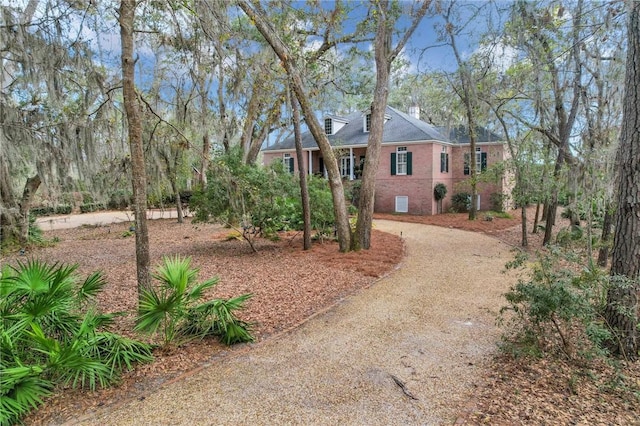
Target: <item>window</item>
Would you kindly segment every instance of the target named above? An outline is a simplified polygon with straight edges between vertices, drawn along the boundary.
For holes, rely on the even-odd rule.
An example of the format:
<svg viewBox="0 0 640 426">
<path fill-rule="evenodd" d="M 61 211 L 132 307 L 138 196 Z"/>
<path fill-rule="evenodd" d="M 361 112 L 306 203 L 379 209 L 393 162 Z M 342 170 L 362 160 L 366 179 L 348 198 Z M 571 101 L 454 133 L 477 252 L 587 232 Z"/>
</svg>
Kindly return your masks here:
<svg viewBox="0 0 640 426">
<path fill-rule="evenodd" d="M 399 175 L 407 175 L 407 147 L 397 147 L 396 168 L 396 173 Z"/>
<path fill-rule="evenodd" d="M 333 133 L 333 120 L 330 118 L 326 118 L 324 121 L 324 126 L 325 134 L 328 135 L 332 135 Z"/>
<path fill-rule="evenodd" d="M 365 117 L 364 130 L 364 132 L 370 132 L 371 126 L 371 113 L 367 113 Z"/>
<path fill-rule="evenodd" d="M 448 173 L 449 171 L 449 156 L 448 152 L 447 147 L 442 147 L 442 151 L 440 157 L 440 172 L 443 173 Z"/>
<path fill-rule="evenodd" d="M 408 196 L 396 196 L 395 199 L 395 212 L 402 213 L 408 213 Z"/>
<path fill-rule="evenodd" d="M 476 157 L 476 169 L 481 171 L 485 171 L 487 167 L 487 152 L 481 152 L 481 148 L 477 148 L 475 153 Z M 470 164 L 470 154 L 465 152 L 464 157 L 464 175 L 469 175 L 471 167 Z"/>
<path fill-rule="evenodd" d="M 407 147 L 398 147 L 395 153 L 391 153 L 391 175 L 412 175 L 412 152 L 407 151 Z"/>
<path fill-rule="evenodd" d="M 351 159 L 349 156 L 345 156 L 340 158 L 340 168 L 341 176 L 344 177 L 350 177 L 351 173 L 350 171 L 351 163 Z"/>
<path fill-rule="evenodd" d="M 294 158 L 290 155 L 292 154 L 283 154 L 283 162 L 285 169 L 291 173 L 295 172 L 294 171 Z"/>
</svg>

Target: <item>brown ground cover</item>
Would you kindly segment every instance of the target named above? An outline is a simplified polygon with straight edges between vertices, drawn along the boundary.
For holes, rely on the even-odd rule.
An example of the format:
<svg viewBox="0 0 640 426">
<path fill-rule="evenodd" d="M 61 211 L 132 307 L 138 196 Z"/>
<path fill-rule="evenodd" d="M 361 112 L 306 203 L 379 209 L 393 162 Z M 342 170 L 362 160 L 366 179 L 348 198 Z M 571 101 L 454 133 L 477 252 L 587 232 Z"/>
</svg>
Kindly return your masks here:
<svg viewBox="0 0 640 426">
<path fill-rule="evenodd" d="M 397 266 L 404 255 L 402 238 L 373 230 L 372 250 L 340 255 L 334 242 L 316 243 L 309 252 L 301 251 L 301 234 L 285 233 L 279 241 L 258 241 L 258 253 L 253 253 L 246 242 L 227 238 L 230 231 L 216 225 L 177 224 L 174 220 L 158 220 L 150 222 L 152 264 L 157 265 L 163 255 L 191 256 L 203 279 L 218 275 L 220 282 L 213 291 L 213 297 L 230 297 L 249 292 L 255 296 L 240 317 L 254 324 L 254 334 L 257 340 L 262 340 L 295 326 L 316 313 L 326 309 L 341 299 L 368 286 Z M 522 363 L 499 357 L 485 378 L 479 378 L 477 395 L 466 409 L 461 408 L 460 423 L 517 424 L 557 424 L 557 413 L 575 408 L 575 400 L 579 397 L 583 417 L 588 423 L 639 424 L 635 416 L 640 408 L 640 370 L 636 364 L 627 368 L 624 374 L 637 382 L 637 388 L 600 393 L 601 382 L 588 380 L 581 376 L 576 379 L 569 370 L 553 365 L 549 368 L 548 361 Z M 79 272 L 84 275 L 102 269 L 109 283 L 99 300 L 100 307 L 106 312 L 121 311 L 130 313 L 118 322 L 116 331 L 129 335 L 133 323 L 136 301 L 134 238 L 127 235 L 129 223 L 50 231 L 44 236 L 61 240 L 55 246 L 33 250 L 26 255 L 50 261 L 80 264 Z M 143 398 L 145 393 L 199 366 L 211 361 L 230 350 L 213 340 L 194 341 L 177 350 L 155 352 L 156 360 L 125 375 L 118 387 L 90 392 L 67 389 L 50 399 L 45 406 L 25 420 L 30 424 L 61 424 L 67 418 L 97 406 L 108 405 L 124 398 Z M 486 233 L 514 246 L 520 243 L 519 212 L 513 212 L 514 218 L 468 221 L 466 214 L 447 214 L 425 217 L 398 215 L 376 215 L 377 218 L 416 222 Z M 529 235 L 531 249 L 539 248 L 541 235 Z M 600 371 L 605 382 L 614 372 L 604 365 Z M 551 392 L 551 402 L 546 401 Z"/>
</svg>

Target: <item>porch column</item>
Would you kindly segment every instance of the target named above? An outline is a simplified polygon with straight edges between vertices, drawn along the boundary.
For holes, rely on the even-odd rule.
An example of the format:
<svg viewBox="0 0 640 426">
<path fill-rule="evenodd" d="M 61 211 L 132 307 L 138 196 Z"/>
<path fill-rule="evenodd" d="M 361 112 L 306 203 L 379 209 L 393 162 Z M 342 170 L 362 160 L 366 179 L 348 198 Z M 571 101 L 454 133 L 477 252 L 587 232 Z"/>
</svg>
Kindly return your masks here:
<svg viewBox="0 0 640 426">
<path fill-rule="evenodd" d="M 350 180 L 354 180 L 354 163 L 353 148 L 351 148 L 349 149 L 350 157 Z"/>
<path fill-rule="evenodd" d="M 308 152 L 308 174 L 311 175 L 313 174 L 312 167 L 312 152 L 310 149 Z"/>
</svg>

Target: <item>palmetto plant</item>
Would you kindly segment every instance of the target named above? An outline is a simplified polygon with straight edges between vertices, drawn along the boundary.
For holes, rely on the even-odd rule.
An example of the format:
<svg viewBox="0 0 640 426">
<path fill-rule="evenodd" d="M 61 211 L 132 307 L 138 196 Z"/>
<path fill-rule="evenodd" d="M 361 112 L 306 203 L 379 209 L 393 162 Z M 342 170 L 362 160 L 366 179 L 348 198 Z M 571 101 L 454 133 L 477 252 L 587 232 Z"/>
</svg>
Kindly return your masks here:
<svg viewBox="0 0 640 426">
<path fill-rule="evenodd" d="M 88 305 L 106 284 L 100 273 L 94 273 L 79 285 L 75 273 L 78 265 L 68 266 L 55 264 L 51 265 L 34 260 L 11 267 L 5 266 L 0 277 L 0 425 L 14 424 L 23 415 L 40 404 L 43 398 L 50 394 L 58 384 L 95 389 L 96 385 L 105 386 L 117 379 L 120 371 L 130 367 L 136 362 L 143 362 L 152 360 L 150 346 L 116 335 L 103 329 L 111 322 L 113 315 L 102 315 Z"/>
<path fill-rule="evenodd" d="M 204 296 L 204 292 L 217 284 L 218 278 L 213 278 L 196 284 L 199 270 L 191 267 L 191 258 L 174 257 L 164 257 L 162 263 L 156 270 L 153 276 L 158 282 L 157 286 L 142 291 L 139 302 L 139 314 L 136 324 L 136 330 L 152 333 L 161 333 L 164 347 L 174 344 L 178 346 L 190 338 L 217 335 L 227 344 L 254 340 L 248 329 L 248 324 L 235 317 L 234 311 L 242 309 L 244 302 L 252 296 L 248 294 L 227 300 L 216 299 L 203 303 L 199 303 Z"/>
</svg>

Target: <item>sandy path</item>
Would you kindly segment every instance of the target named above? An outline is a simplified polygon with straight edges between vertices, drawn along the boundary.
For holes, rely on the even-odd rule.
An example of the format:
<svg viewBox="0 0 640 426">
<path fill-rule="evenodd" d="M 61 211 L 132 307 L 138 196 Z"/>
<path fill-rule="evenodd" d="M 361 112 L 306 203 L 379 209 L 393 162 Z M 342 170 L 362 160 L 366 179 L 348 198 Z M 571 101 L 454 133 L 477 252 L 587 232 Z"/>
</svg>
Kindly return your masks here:
<svg viewBox="0 0 640 426">
<path fill-rule="evenodd" d="M 66 229 L 84 226 L 101 226 L 106 224 L 124 222 L 134 222 L 134 214 L 130 211 L 123 211 L 109 210 L 89 213 L 51 216 L 41 217 L 37 218 L 37 224 L 45 231 L 60 229 Z M 147 212 L 147 218 L 151 220 L 156 219 L 164 219 L 177 218 L 177 213 L 175 209 L 149 209 Z"/>
<path fill-rule="evenodd" d="M 473 390 L 473 384 L 488 354 L 494 351 L 498 332 L 494 325 L 495 315 L 502 303 L 500 296 L 514 280 L 500 272 L 511 257 L 509 247 L 485 235 L 451 229 L 399 222 L 376 221 L 376 229 L 403 235 L 407 246 L 407 256 L 401 267 L 369 288 L 315 317 L 296 329 L 263 342 L 232 351 L 204 368 L 166 385 L 142 400 L 129 401 L 117 407 L 106 408 L 82 419 L 79 424 L 121 425 L 290 424 L 334 425 L 339 424 L 382 425 L 451 424 Z"/>
</svg>

